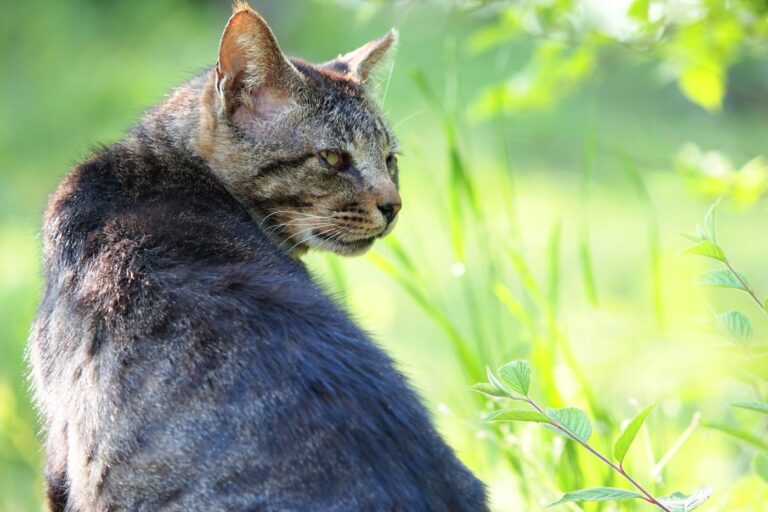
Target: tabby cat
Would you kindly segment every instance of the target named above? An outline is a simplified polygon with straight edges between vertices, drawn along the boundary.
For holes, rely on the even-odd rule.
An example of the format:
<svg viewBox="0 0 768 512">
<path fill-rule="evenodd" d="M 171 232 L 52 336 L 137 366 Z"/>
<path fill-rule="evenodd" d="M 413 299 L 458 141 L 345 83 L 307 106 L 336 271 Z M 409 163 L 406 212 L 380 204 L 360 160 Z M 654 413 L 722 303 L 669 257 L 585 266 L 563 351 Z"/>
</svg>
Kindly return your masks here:
<svg viewBox="0 0 768 512">
<path fill-rule="evenodd" d="M 366 91 L 366 80 L 395 44 L 395 31 L 320 66 L 285 57 L 264 19 L 241 2 L 225 27 L 215 67 L 192 79 L 147 115 L 122 141 L 103 149 L 75 168 L 51 197 L 43 228 L 45 289 L 28 348 L 35 394 L 46 434 L 46 480 L 51 511 L 251 510 L 256 511 L 487 511 L 484 488 L 437 435 L 421 402 L 391 361 L 312 279 L 298 257 L 312 247 L 349 255 L 363 252 L 393 228 L 401 205 L 398 189 L 397 142 Z"/>
</svg>

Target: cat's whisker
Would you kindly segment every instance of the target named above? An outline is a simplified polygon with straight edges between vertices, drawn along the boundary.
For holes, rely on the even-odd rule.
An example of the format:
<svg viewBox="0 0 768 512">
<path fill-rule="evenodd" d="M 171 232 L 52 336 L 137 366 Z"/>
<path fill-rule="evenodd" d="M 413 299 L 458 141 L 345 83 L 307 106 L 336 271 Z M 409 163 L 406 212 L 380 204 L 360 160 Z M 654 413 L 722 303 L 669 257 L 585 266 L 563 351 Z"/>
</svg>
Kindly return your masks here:
<svg viewBox="0 0 768 512">
<path fill-rule="evenodd" d="M 424 112 L 424 110 L 420 110 L 407 116 L 394 125 L 392 129 L 393 131 L 399 127 L 400 125 L 413 118 L 416 117 Z"/>
<path fill-rule="evenodd" d="M 287 238 L 285 240 L 289 240 L 297 235 L 299 235 L 308 231 L 310 231 L 314 229 L 323 229 L 331 227 L 335 226 L 333 225 L 335 224 L 328 223 L 326 224 L 322 224 L 318 225 L 308 226 L 303 229 L 301 229 Z"/>
<path fill-rule="evenodd" d="M 344 232 L 343 230 L 339 229 L 337 233 L 333 233 L 329 238 L 325 239 L 320 239 L 320 243 L 317 247 L 320 249 L 327 248 L 328 250 L 332 250 L 333 246 L 332 244 L 334 240 L 339 238 Z"/>
<path fill-rule="evenodd" d="M 333 246 L 332 244 L 339 239 L 345 234 L 345 230 L 340 228 L 337 232 L 333 233 L 328 237 L 324 239 L 320 239 L 320 244 L 319 248 L 321 248 L 325 245 L 327 245 L 329 250 L 332 250 Z"/>
<path fill-rule="evenodd" d="M 300 235 L 309 231 L 316 229 L 329 227 L 335 225 L 330 223 L 325 223 L 327 224 L 309 226 L 305 228 L 300 230 L 284 239 L 283 242 L 285 242 L 298 235 Z"/>
<path fill-rule="evenodd" d="M 380 107 L 381 108 L 383 109 L 386 99 L 388 91 L 388 89 L 392 77 L 395 64 L 395 62 L 393 59 L 390 69 L 386 84 L 381 102 Z"/>
<path fill-rule="evenodd" d="M 307 219 L 295 219 L 282 223 L 281 223 L 266 229 L 265 232 L 271 234 L 275 232 L 279 229 L 290 225 L 302 223 L 307 223 L 305 224 L 310 225 Z M 329 223 L 321 223 L 313 225 L 320 228 L 324 224 L 331 224 Z M 325 220 L 332 220 L 328 217 L 321 219 Z"/>
<path fill-rule="evenodd" d="M 332 228 L 335 226 L 332 224 L 328 224 L 321 226 L 312 226 L 301 230 L 289 236 L 281 241 L 280 244 L 283 245 L 287 243 L 291 239 L 295 237 L 304 235 L 308 232 L 310 232 L 310 239 L 312 235 L 311 231 L 317 229 L 321 229 L 330 227 Z"/>
<path fill-rule="evenodd" d="M 339 240 L 345 233 L 346 235 L 346 230 L 339 228 L 337 231 L 324 239 L 320 239 L 320 244 L 317 248 L 323 248 L 323 246 L 327 245 L 329 250 L 332 250 L 333 246 L 332 244 Z"/>
<path fill-rule="evenodd" d="M 261 228 L 266 220 L 267 220 L 273 216 L 280 214 L 292 214 L 301 215 L 305 217 L 320 218 L 329 218 L 326 216 L 320 216 L 314 215 L 292 210 L 276 210 L 266 216 L 260 221 L 259 226 Z M 303 208 L 309 208 L 308 206 Z"/>
<path fill-rule="evenodd" d="M 335 230 L 339 229 L 337 226 L 327 230 L 319 233 L 312 233 L 307 237 L 293 245 L 285 252 L 291 253 L 294 248 L 303 244 L 315 237 L 320 237 L 318 236 L 323 235 L 331 233 Z"/>
</svg>

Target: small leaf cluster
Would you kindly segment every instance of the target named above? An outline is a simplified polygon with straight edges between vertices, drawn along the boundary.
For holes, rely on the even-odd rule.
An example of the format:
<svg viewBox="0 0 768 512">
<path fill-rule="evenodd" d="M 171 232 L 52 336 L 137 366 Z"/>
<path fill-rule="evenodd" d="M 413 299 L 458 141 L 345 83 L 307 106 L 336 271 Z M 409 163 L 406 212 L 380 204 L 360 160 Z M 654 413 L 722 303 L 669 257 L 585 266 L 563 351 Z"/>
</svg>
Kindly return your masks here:
<svg viewBox="0 0 768 512">
<path fill-rule="evenodd" d="M 718 315 L 717 323 L 725 335 L 743 355 L 739 369 L 740 378 L 746 381 L 754 391 L 758 401 L 747 401 L 730 404 L 734 407 L 768 416 L 768 405 L 762 392 L 762 386 L 768 379 L 768 346 L 754 342 L 754 330 L 748 315 L 740 310 L 730 310 Z M 697 226 L 695 232 L 682 235 L 694 244 L 685 253 L 702 256 L 718 261 L 724 268 L 709 271 L 700 276 L 699 283 L 706 286 L 735 289 L 748 295 L 761 313 L 768 314 L 768 299 L 762 299 L 752 287 L 744 274 L 736 270 L 728 258 L 724 249 L 717 240 L 716 215 L 719 202 L 715 202 L 708 210 L 703 223 Z M 768 441 L 737 426 L 722 423 L 710 422 L 706 426 L 724 433 L 758 451 L 753 461 L 755 472 L 768 482 Z"/>
<path fill-rule="evenodd" d="M 678 492 L 665 497 L 656 498 L 625 471 L 624 462 L 631 446 L 654 405 L 646 407 L 630 421 L 614 444 L 613 461 L 588 444 L 592 434 L 592 426 L 589 416 L 578 408 L 568 407 L 555 409 L 542 407 L 530 397 L 531 367 L 526 360 L 516 360 L 502 366 L 494 373 L 490 368 L 486 368 L 488 382 L 477 383 L 470 389 L 496 399 L 504 399 L 514 402 L 523 402 L 527 408 L 504 408 L 493 411 L 480 421 L 484 423 L 499 422 L 533 422 L 580 445 L 624 478 L 633 488 L 598 487 L 576 490 L 566 493 L 549 507 L 574 502 L 602 502 L 640 499 L 647 502 L 666 512 L 690 511 L 702 504 L 711 494 L 710 487 L 702 487 L 689 496 Z"/>
</svg>

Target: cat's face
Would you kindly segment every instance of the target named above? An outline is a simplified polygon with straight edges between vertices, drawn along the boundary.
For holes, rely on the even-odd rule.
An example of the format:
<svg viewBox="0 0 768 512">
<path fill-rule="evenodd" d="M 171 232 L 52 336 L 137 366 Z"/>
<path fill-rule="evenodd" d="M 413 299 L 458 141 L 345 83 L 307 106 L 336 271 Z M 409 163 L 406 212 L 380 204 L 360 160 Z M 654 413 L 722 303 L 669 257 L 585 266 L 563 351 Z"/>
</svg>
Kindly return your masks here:
<svg viewBox="0 0 768 512">
<path fill-rule="evenodd" d="M 402 203 L 398 191 L 397 142 L 365 88 L 370 71 L 385 55 L 395 41 L 395 32 L 325 64 L 313 65 L 284 57 L 263 18 L 241 3 L 227 25 L 222 40 L 218 63 L 203 101 L 204 112 L 199 141 L 202 154 L 233 195 L 244 205 L 265 232 L 279 242 L 284 251 L 299 255 L 313 247 L 347 255 L 359 254 L 369 249 L 375 240 L 392 232 Z"/>
</svg>

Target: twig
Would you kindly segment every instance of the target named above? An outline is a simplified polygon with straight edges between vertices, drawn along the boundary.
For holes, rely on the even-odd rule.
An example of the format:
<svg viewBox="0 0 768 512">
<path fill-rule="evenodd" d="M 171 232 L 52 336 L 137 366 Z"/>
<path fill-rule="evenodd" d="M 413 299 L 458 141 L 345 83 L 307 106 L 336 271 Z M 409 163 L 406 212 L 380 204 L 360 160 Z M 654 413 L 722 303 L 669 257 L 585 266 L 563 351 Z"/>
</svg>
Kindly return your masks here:
<svg viewBox="0 0 768 512">
<path fill-rule="evenodd" d="M 569 438 L 578 443 L 623 477 L 633 486 L 644 495 L 643 499 L 666 512 L 671 512 L 668 508 L 661 503 L 623 469 L 623 464 L 616 465 L 586 442 L 580 439 L 557 421 L 551 418 L 531 399 L 527 397 L 522 399 L 547 418 L 550 424 L 565 434 Z"/>
</svg>

